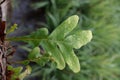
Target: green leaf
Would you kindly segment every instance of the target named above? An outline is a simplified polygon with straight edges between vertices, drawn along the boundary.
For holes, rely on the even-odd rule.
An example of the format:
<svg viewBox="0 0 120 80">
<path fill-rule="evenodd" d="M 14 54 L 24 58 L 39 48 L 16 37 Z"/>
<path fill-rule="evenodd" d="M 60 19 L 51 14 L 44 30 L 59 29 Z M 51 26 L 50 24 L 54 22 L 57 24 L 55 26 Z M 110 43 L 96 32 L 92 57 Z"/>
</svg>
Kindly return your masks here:
<svg viewBox="0 0 120 80">
<path fill-rule="evenodd" d="M 51 39 L 55 39 L 59 40 L 64 39 L 64 37 L 70 33 L 77 25 L 79 18 L 77 15 L 74 15 L 70 17 L 62 23 L 50 34 L 49 38 Z"/>
<path fill-rule="evenodd" d="M 25 66 L 29 64 L 31 62 L 28 60 L 24 60 L 26 61 L 21 61 L 20 64 L 26 65 Z"/>
<path fill-rule="evenodd" d="M 80 66 L 79 61 L 73 50 L 71 46 L 67 44 L 64 44 L 58 43 L 58 45 L 62 54 L 64 58 L 66 63 L 67 63 L 71 70 L 74 70 L 72 71 L 76 73 L 80 71 Z"/>
<path fill-rule="evenodd" d="M 80 64 L 78 59 L 73 50 L 73 48 L 77 49 L 91 41 L 92 37 L 92 32 L 88 30 L 85 31 L 75 30 L 76 25 L 77 27 L 78 19 L 79 19 L 77 15 L 74 15 L 70 17 L 62 23 L 48 36 L 48 31 L 47 31 L 45 27 L 45 29 L 41 29 L 35 32 L 28 36 L 22 37 L 21 36 L 22 40 L 23 41 L 27 42 L 31 42 L 31 44 L 33 44 L 37 46 L 41 45 L 45 51 L 47 53 L 48 53 L 57 64 L 57 68 L 61 70 L 65 68 L 65 63 L 67 63 L 71 70 L 72 70 L 76 73 L 80 71 Z M 31 58 L 35 58 L 38 53 L 37 52 L 34 56 L 33 52 L 32 52 L 29 57 L 31 56 Z M 10 39 L 8 40 L 15 40 L 15 38 L 13 39 L 14 38 Z M 37 62 L 35 63 L 39 63 L 41 62 Z M 20 40 L 20 38 L 17 39 Z"/>
<path fill-rule="evenodd" d="M 31 73 L 32 70 L 30 66 L 27 66 L 25 71 L 23 72 L 18 76 L 20 80 L 22 80 Z"/>
<path fill-rule="evenodd" d="M 40 48 L 38 47 L 36 47 L 29 53 L 28 58 L 28 59 L 32 59 L 39 58 L 41 56 L 40 53 Z"/>
<path fill-rule="evenodd" d="M 71 45 L 69 46 L 73 46 L 73 48 L 77 49 L 84 45 L 85 45 L 89 42 L 91 41 L 92 37 L 92 32 L 90 30 L 86 30 L 82 31 L 79 30 L 75 32 L 66 38 L 65 41 L 69 44 Z"/>
<path fill-rule="evenodd" d="M 13 67 L 9 65 L 7 68 L 7 70 L 14 72 L 13 73 L 11 79 L 11 80 L 15 80 L 19 78 L 18 77 L 20 74 L 23 68 L 21 67 L 13 68 Z"/>
<path fill-rule="evenodd" d="M 31 5 L 34 10 L 35 8 L 35 10 L 39 8 L 41 8 L 47 5 L 48 4 L 50 3 L 47 1 L 43 1 L 45 2 L 38 2 Z"/>
<path fill-rule="evenodd" d="M 48 35 L 48 29 L 46 28 L 41 28 L 36 31 L 27 36 L 17 37 L 9 38 L 6 40 L 15 41 L 22 41 L 27 42 L 34 47 L 39 46 L 39 44 L 41 41 L 42 40 L 47 39 Z"/>
<path fill-rule="evenodd" d="M 8 34 L 15 31 L 16 28 L 17 30 L 17 24 L 12 25 L 14 26 L 10 26 L 12 27 L 8 30 L 7 30 L 6 34 Z"/>
<path fill-rule="evenodd" d="M 50 60 L 49 56 L 47 56 L 43 55 L 43 56 L 39 58 L 34 60 L 34 63 L 35 61 L 38 65 L 43 66 Z"/>
<path fill-rule="evenodd" d="M 57 68 L 62 69 L 60 70 L 64 69 L 65 65 L 65 61 L 64 61 L 63 57 L 58 49 L 59 48 L 55 48 L 57 47 L 54 43 L 47 41 L 49 42 L 44 41 L 41 43 L 42 47 L 44 47 L 47 52 L 52 56 L 54 60 L 57 64 Z"/>
<path fill-rule="evenodd" d="M 34 46 L 38 46 L 42 39 L 46 39 L 48 35 L 48 29 L 46 28 L 41 28 L 39 29 L 35 32 L 34 32 L 28 36 L 25 36 L 24 39 L 27 39 L 28 42 Z"/>
<path fill-rule="evenodd" d="M 41 66 L 44 66 L 46 62 L 48 62 L 50 58 L 48 57 L 50 56 L 43 54 L 45 55 L 41 55 L 40 52 L 40 48 L 38 47 L 36 47 L 29 53 L 28 58 L 30 60 L 26 60 L 29 61 L 34 62 Z"/>
</svg>

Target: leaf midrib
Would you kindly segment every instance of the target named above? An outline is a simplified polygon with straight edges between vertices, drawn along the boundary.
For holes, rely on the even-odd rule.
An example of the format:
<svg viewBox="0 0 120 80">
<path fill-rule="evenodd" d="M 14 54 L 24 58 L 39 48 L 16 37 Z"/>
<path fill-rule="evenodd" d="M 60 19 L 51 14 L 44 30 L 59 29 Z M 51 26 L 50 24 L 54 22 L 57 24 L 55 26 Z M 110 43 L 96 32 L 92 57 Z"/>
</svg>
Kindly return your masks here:
<svg viewBox="0 0 120 80">
<path fill-rule="evenodd" d="M 33 38 L 35 39 L 27 38 L 20 38 L 14 37 L 16 38 L 7 38 L 4 40 L 9 41 L 25 41 L 26 43 L 27 40 L 32 41 L 47 41 L 56 42 L 65 43 L 67 41 L 63 40 L 58 40 L 46 38 L 41 38 L 43 39 L 39 38 Z"/>
</svg>

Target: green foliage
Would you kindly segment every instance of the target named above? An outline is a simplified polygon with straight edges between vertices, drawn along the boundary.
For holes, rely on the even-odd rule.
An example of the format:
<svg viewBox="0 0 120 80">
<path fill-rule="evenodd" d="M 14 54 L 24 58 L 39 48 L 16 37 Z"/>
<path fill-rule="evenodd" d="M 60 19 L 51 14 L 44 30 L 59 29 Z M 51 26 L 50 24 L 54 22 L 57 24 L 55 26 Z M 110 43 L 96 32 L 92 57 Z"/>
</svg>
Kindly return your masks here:
<svg viewBox="0 0 120 80">
<path fill-rule="evenodd" d="M 32 69 L 31 68 L 30 66 L 27 66 L 25 71 L 23 72 L 19 75 L 19 79 L 22 80 L 27 76 L 30 74 L 31 74 Z"/>
<path fill-rule="evenodd" d="M 73 48 L 77 49 L 86 44 L 92 39 L 92 35 L 91 31 L 87 31 L 73 30 L 77 25 L 78 21 L 78 16 L 74 15 L 70 17 L 62 23 L 48 36 L 48 32 L 46 28 L 42 28 L 31 34 L 27 36 L 16 38 L 9 38 L 9 40 L 13 40 L 29 42 L 33 44 L 35 45 L 33 46 L 37 46 L 41 45 L 44 49 L 53 59 L 57 64 L 57 68 L 61 70 L 65 68 L 65 64 L 66 62 L 72 71 L 73 69 L 73 73 L 74 71 L 75 73 L 80 71 L 80 66 L 79 61 L 73 50 Z M 28 57 L 29 59 L 33 59 L 32 62 L 34 59 L 35 58 L 40 58 L 41 54 L 40 56 L 40 49 L 37 47 L 35 47 L 30 53 Z M 39 64 L 41 59 L 40 60 L 37 59 L 37 60 L 34 61 Z M 73 31 L 75 32 L 72 32 Z"/>
<path fill-rule="evenodd" d="M 39 47 L 36 47 L 29 53 L 28 58 L 31 59 L 38 58 L 42 55 L 40 55 L 40 51 Z"/>
<path fill-rule="evenodd" d="M 77 56 L 80 61 L 80 65 L 81 69 L 80 73 L 75 74 L 69 70 L 67 66 L 64 70 L 60 71 L 56 69 L 55 68 L 53 64 L 49 63 L 45 64 L 47 65 L 43 67 L 38 66 L 34 66 L 33 71 L 30 77 L 32 77 L 36 76 L 43 80 L 119 80 L 120 78 L 120 68 L 119 70 L 120 64 L 119 65 L 120 59 L 120 36 L 119 38 L 120 32 L 120 26 L 119 28 L 120 22 L 120 1 L 118 0 L 43 0 L 41 3 L 41 1 L 32 5 L 32 7 L 36 10 L 44 7 L 45 11 L 46 22 L 45 22 L 43 26 L 48 28 L 50 32 L 59 25 L 65 18 L 74 14 L 78 14 L 80 18 L 80 20 L 77 26 L 77 28 L 85 29 L 90 29 L 92 32 L 94 36 L 91 42 L 85 46 L 78 50 L 75 50 Z M 69 57 L 76 54 L 73 54 L 73 49 L 72 51 L 71 46 L 72 44 L 72 48 L 77 49 L 81 46 L 77 41 L 78 41 L 83 45 L 86 43 L 81 41 L 79 39 L 79 37 L 76 38 L 76 35 L 80 35 L 80 37 L 82 37 L 82 33 L 84 33 L 84 31 L 80 31 L 76 29 L 69 33 L 65 38 L 63 36 L 59 35 L 61 34 L 65 35 L 62 32 L 66 31 L 64 29 L 61 31 L 57 31 L 52 33 L 50 35 L 46 34 L 45 40 L 50 38 L 52 40 L 57 41 L 62 39 L 62 41 L 67 40 L 68 43 L 69 41 L 69 47 L 65 44 L 61 44 L 57 43 L 56 46 L 53 41 L 51 44 L 51 41 L 47 42 L 46 45 L 51 46 L 46 48 L 48 49 L 44 48 L 44 50 L 53 52 L 52 49 L 56 48 L 58 49 L 56 52 L 61 54 L 67 64 L 69 65 Z M 39 41 L 35 40 L 36 41 L 26 39 L 26 42 L 29 42 L 32 47 L 37 47 L 40 40 Z M 39 34 L 39 29 L 37 33 L 37 31 L 28 36 L 27 38 L 35 38 L 35 39 L 40 37 Z M 41 41 L 40 46 L 45 47 L 43 44 L 45 44 L 45 41 Z M 53 36 L 52 38 L 49 36 L 54 33 L 55 37 Z M 50 52 L 49 56 L 51 61 L 52 57 Z M 35 33 L 36 34 L 38 34 L 38 36 L 34 37 Z M 36 54 L 32 56 L 36 57 L 38 55 Z M 87 33 L 86 37 L 90 37 Z M 47 30 L 42 32 L 44 33 L 48 31 Z M 62 53 L 68 53 L 67 55 L 66 55 Z M 60 33 L 58 36 L 57 33 Z M 71 59 L 74 61 L 74 59 L 70 58 Z M 84 39 L 84 35 L 82 39 Z M 71 55 L 69 56 L 69 52 Z M 30 35 L 34 34 L 33 35 L 33 36 Z M 18 40 L 20 40 L 19 37 Z M 72 35 L 74 34 L 75 36 Z M 58 50 L 60 51 L 59 53 Z M 44 52 L 47 53 L 49 52 Z M 54 58 L 57 60 L 55 57 Z"/>
<path fill-rule="evenodd" d="M 45 28 L 40 28 L 42 29 L 39 29 L 35 32 L 34 32 L 30 35 L 23 37 L 22 38 L 23 41 L 28 42 L 30 42 L 28 43 L 35 47 L 36 46 L 38 46 L 42 40 L 42 39 L 46 39 L 48 36 L 48 30 Z M 18 39 L 19 41 L 19 38 Z"/>
<path fill-rule="evenodd" d="M 20 74 L 22 70 L 22 67 L 13 68 L 12 66 L 8 66 L 7 70 L 8 69 L 11 73 L 14 73 L 10 75 L 12 75 L 11 80 L 15 80 L 19 78 L 18 77 Z"/>
<path fill-rule="evenodd" d="M 15 68 L 11 66 L 8 66 L 7 70 L 8 68 L 8 71 L 12 74 L 8 75 L 12 77 L 11 78 L 10 80 L 18 80 L 16 79 L 22 80 L 31 73 L 31 67 L 29 66 L 27 66 L 25 71 L 23 73 L 22 70 L 24 68 L 20 67 Z"/>
<path fill-rule="evenodd" d="M 28 61 L 34 62 L 41 66 L 42 66 L 46 65 L 44 64 L 48 62 L 50 58 L 49 55 L 41 55 L 40 52 L 40 48 L 38 47 L 36 47 L 29 53 L 28 58 L 29 60 Z"/>
<path fill-rule="evenodd" d="M 59 25 L 61 21 L 65 19 L 66 17 L 71 15 L 74 14 L 78 14 L 80 18 L 80 21 L 78 27 L 80 27 L 82 29 L 91 29 L 94 36 L 92 40 L 92 42 L 78 50 L 76 50 L 77 54 L 78 57 L 81 62 L 81 72 L 77 74 L 72 74 L 74 73 L 70 72 L 68 68 L 64 69 L 62 72 L 53 69 L 50 73 L 46 72 L 52 69 L 52 66 L 49 70 L 48 67 L 38 72 L 40 73 L 44 73 L 44 74 L 40 76 L 44 76 L 43 79 L 48 80 L 119 80 L 120 72 L 119 68 L 120 66 L 119 62 L 120 50 L 120 36 L 119 38 L 120 32 L 120 26 L 119 28 L 120 22 L 119 24 L 120 18 L 120 1 L 118 0 L 48 0 L 51 2 L 44 8 L 46 8 L 46 12 L 47 18 L 46 16 L 47 21 L 45 26 L 49 27 L 50 30 L 52 30 L 57 26 L 55 25 Z M 51 76 L 52 73 L 55 76 Z M 60 77 L 58 76 L 61 75 Z"/>
<path fill-rule="evenodd" d="M 73 28 L 75 28 L 76 25 L 78 21 L 78 17 L 77 16 L 73 16 L 67 19 L 66 21 L 63 22 L 61 25 L 57 27 L 57 29 L 54 30 L 54 31 L 52 32 L 49 37 L 51 39 L 55 41 L 55 43 L 52 42 L 49 42 L 47 41 L 48 43 L 46 44 L 46 42 L 42 43 L 43 47 L 45 47 L 48 52 L 50 51 L 50 54 L 54 57 L 55 61 L 57 61 L 58 64 L 57 63 L 59 69 L 63 69 L 65 67 L 65 62 L 69 65 L 70 68 L 75 72 L 78 72 L 80 70 L 80 67 L 79 67 L 80 65 L 79 65 L 79 62 L 76 56 L 74 55 L 74 52 L 73 52 L 72 48 L 75 48 L 75 46 L 78 46 L 78 48 L 80 48 L 80 45 L 86 44 L 85 43 L 89 42 L 89 40 L 91 40 L 91 37 L 92 35 L 89 35 L 89 34 L 91 34 L 91 32 L 87 33 L 87 30 L 85 34 L 82 34 L 83 36 L 85 36 L 85 38 L 82 37 L 80 37 L 80 34 L 73 34 L 73 35 L 66 36 L 73 30 Z M 77 42 L 78 40 L 79 44 L 78 45 L 72 45 L 70 43 L 72 43 L 72 41 L 75 37 L 77 41 L 74 40 L 75 42 Z M 86 42 L 82 44 L 82 42 L 80 42 L 80 38 L 82 41 L 84 40 Z M 60 51 L 58 50 L 58 48 L 55 48 L 57 46 L 60 48 Z M 76 33 L 80 33 L 80 31 L 76 31 Z M 88 38 L 88 37 L 86 37 L 88 34 L 90 37 Z M 62 52 L 62 55 L 59 54 Z M 69 53 L 69 56 L 66 54 Z M 58 59 L 58 55 L 60 59 Z M 86 41 L 84 39 L 86 38 Z M 87 33 L 87 35 L 85 35 Z M 76 36 L 78 37 L 76 38 Z M 54 51 L 53 49 L 55 49 Z M 73 59 L 72 61 L 71 59 Z M 64 60 L 63 60 L 64 57 Z M 73 21 L 75 21 L 73 22 Z M 61 33 L 61 32 L 63 32 Z M 76 44 L 78 44 L 76 43 Z M 54 53 L 54 52 L 56 52 Z M 62 56 L 64 56 L 62 57 Z M 65 62 L 64 61 L 65 60 Z M 69 26 L 69 27 L 68 26 Z M 58 35 L 59 35 L 59 36 Z M 65 38 L 66 37 L 66 38 Z M 65 39 L 64 39 L 65 38 Z M 71 39 L 70 39 L 71 38 Z M 45 45 L 44 44 L 45 44 Z M 60 51 L 61 51 L 61 52 Z"/>
<path fill-rule="evenodd" d="M 9 34 L 13 32 L 17 29 L 17 24 L 12 25 L 14 26 L 10 26 L 12 27 L 8 30 L 7 30 L 6 34 Z"/>
<path fill-rule="evenodd" d="M 36 11 L 36 9 L 41 8 L 47 5 L 48 3 L 48 1 L 44 1 L 42 2 L 38 2 L 31 5 L 31 7 L 33 7 Z"/>
</svg>

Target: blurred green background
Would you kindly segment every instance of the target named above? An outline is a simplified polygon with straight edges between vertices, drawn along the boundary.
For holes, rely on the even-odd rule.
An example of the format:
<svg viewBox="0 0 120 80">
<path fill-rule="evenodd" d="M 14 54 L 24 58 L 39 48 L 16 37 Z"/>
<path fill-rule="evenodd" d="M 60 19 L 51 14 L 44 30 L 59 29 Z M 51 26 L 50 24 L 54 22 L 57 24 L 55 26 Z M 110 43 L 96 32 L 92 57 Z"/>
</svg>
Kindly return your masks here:
<svg viewBox="0 0 120 80">
<path fill-rule="evenodd" d="M 62 21 L 63 21 L 68 17 L 74 14 L 77 14 L 80 18 L 79 22 L 78 27 L 83 30 L 90 29 L 93 33 L 93 38 L 91 42 L 85 46 L 78 50 L 75 50 L 76 54 L 79 58 L 81 66 L 81 70 L 80 72 L 76 74 L 71 71 L 67 66 L 66 69 L 65 69 L 61 71 L 55 68 L 55 66 L 50 63 L 48 63 L 44 66 L 43 67 L 36 65 L 32 66 L 33 70 L 31 75 L 24 80 L 120 80 L 120 0 L 13 0 L 12 5 L 13 3 L 13 9 L 12 20 L 11 18 L 12 23 L 16 23 L 20 26 L 19 27 L 14 33 L 10 34 L 16 36 L 24 35 L 28 34 L 39 28 L 43 27 L 47 27 L 51 33 Z M 22 55 L 21 58 L 25 58 L 26 54 L 25 56 L 24 51 L 23 54 L 19 54 L 21 50 L 17 50 L 19 55 Z"/>
</svg>

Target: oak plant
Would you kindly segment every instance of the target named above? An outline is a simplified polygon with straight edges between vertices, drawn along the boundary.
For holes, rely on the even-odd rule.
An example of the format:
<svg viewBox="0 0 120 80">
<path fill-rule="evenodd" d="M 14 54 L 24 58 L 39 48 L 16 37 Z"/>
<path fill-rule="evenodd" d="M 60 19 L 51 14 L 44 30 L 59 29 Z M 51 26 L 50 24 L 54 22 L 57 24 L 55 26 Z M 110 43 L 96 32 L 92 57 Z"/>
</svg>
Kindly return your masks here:
<svg viewBox="0 0 120 80">
<path fill-rule="evenodd" d="M 73 15 L 64 21 L 51 33 L 49 33 L 47 28 L 41 28 L 30 34 L 26 36 L 16 37 L 6 37 L 7 34 L 9 34 L 14 31 L 17 27 L 17 25 L 16 24 L 12 26 L 9 30 L 5 31 L 5 22 L 1 20 L 0 21 L 0 80 L 22 80 L 32 72 L 31 66 L 28 64 L 31 62 L 33 62 L 39 65 L 40 66 L 44 66 L 47 62 L 51 61 L 55 63 L 56 63 L 56 68 L 60 69 L 58 70 L 63 70 L 67 64 L 71 70 L 75 73 L 79 72 L 80 70 L 80 65 L 78 57 L 75 54 L 73 49 L 78 49 L 82 47 L 84 45 L 91 41 L 92 37 L 92 32 L 89 30 L 82 30 L 76 29 L 76 27 L 78 23 L 79 18 L 77 15 Z M 13 63 L 12 63 L 8 61 L 9 57 L 13 56 L 15 51 L 15 50 L 9 43 L 14 41 L 22 41 L 27 43 L 31 46 L 31 50 L 30 50 L 26 60 L 21 61 Z M 26 71 L 25 69 L 24 72 L 22 67 L 13 67 L 12 64 L 14 64 L 17 63 L 22 64 L 26 66 Z M 42 50 L 40 48 L 41 46 Z"/>
</svg>

